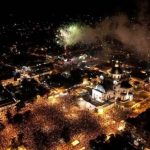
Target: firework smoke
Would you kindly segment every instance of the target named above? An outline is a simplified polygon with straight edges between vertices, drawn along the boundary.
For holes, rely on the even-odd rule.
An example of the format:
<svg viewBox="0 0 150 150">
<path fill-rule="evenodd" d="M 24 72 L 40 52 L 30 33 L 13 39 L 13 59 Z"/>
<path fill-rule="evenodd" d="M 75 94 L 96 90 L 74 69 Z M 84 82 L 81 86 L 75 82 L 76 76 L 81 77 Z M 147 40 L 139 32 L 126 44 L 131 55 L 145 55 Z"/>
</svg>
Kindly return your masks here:
<svg viewBox="0 0 150 150">
<path fill-rule="evenodd" d="M 123 14 L 121 14 L 117 16 L 109 17 L 105 18 L 102 22 L 99 23 L 93 28 L 87 25 L 79 25 L 75 24 L 70 26 L 64 26 L 66 27 L 60 29 L 58 37 L 59 37 L 59 43 L 62 45 L 69 46 L 77 44 L 88 44 L 86 45 L 95 44 L 101 44 L 101 47 L 105 50 L 107 50 L 111 48 L 110 44 L 107 43 L 106 39 L 107 37 L 111 37 L 113 39 L 117 40 L 122 43 L 125 48 L 127 48 L 131 49 L 139 54 L 145 57 L 146 56 L 150 53 L 150 32 L 148 24 L 146 17 L 145 5 L 143 4 L 140 12 L 137 18 L 135 19 L 136 21 L 129 20 L 127 16 Z"/>
</svg>

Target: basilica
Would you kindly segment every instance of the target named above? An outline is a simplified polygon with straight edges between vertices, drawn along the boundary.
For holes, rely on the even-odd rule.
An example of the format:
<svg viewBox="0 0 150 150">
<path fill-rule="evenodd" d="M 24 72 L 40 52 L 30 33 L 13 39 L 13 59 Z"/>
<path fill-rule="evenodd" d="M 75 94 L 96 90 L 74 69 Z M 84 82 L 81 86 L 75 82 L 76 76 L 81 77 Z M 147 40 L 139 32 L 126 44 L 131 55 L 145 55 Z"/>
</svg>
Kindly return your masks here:
<svg viewBox="0 0 150 150">
<path fill-rule="evenodd" d="M 110 70 L 108 75 L 102 77 L 101 75 L 100 78 L 100 83 L 93 88 L 92 91 L 92 100 L 95 101 L 102 103 L 104 103 L 110 101 L 119 101 L 124 102 L 131 101 L 133 98 L 133 89 L 130 83 L 129 84 L 129 79 L 123 69 L 122 67 L 121 69 L 120 62 L 118 61 L 116 61 L 114 65 L 111 70 Z"/>
</svg>

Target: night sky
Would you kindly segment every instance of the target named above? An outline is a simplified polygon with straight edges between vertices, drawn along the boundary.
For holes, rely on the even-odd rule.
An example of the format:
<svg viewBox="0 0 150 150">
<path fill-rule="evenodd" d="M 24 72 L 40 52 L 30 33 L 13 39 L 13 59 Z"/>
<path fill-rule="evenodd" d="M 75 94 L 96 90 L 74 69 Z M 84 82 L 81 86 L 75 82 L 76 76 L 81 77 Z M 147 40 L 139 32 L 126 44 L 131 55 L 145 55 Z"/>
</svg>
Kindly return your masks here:
<svg viewBox="0 0 150 150">
<path fill-rule="evenodd" d="M 5 4 L 1 4 L 0 7 L 0 15 L 1 21 L 7 21 L 13 18 L 18 19 L 24 20 L 27 19 L 39 19 L 37 20 L 43 19 L 47 19 L 53 15 L 59 16 L 63 16 L 64 14 L 68 14 L 74 16 L 85 14 L 97 15 L 104 16 L 110 16 L 121 12 L 125 13 L 130 16 L 131 15 L 135 15 L 138 11 L 139 6 L 138 5 L 138 0 L 98 0 L 82 1 L 82 4 L 81 1 L 70 0 L 69 2 L 63 0 L 63 2 L 59 0 L 55 0 L 43 1 L 36 2 L 38 1 L 23 1 L 21 0 L 19 1 L 5 2 Z"/>
</svg>

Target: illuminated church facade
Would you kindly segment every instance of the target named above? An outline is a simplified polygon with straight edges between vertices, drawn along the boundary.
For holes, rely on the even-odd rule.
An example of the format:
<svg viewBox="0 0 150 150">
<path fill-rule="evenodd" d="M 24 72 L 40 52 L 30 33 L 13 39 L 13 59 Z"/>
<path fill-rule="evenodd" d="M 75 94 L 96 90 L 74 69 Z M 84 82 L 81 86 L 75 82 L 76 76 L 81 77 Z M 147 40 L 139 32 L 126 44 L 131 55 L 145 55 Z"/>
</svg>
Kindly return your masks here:
<svg viewBox="0 0 150 150">
<path fill-rule="evenodd" d="M 102 79 L 100 84 L 96 85 L 92 90 L 92 100 L 102 103 L 107 102 L 105 101 L 115 100 L 119 100 L 123 102 L 129 101 L 133 100 L 133 89 L 128 80 L 126 80 L 126 76 L 121 67 L 120 66 L 119 61 L 116 61 L 114 66 L 112 68 L 109 73 L 109 80 L 108 80 L 104 78 Z"/>
</svg>

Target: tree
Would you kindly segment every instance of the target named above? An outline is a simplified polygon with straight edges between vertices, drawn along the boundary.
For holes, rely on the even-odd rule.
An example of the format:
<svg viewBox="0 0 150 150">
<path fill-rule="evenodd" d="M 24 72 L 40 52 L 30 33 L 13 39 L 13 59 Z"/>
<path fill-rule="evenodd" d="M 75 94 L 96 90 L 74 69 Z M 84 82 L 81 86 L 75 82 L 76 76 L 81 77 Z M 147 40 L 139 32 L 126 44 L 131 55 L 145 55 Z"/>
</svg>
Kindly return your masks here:
<svg viewBox="0 0 150 150">
<path fill-rule="evenodd" d="M 6 116 L 8 123 L 11 123 L 12 121 L 12 115 L 9 110 L 7 110 L 6 115 Z"/>
<path fill-rule="evenodd" d="M 4 129 L 5 127 L 1 122 L 0 125 L 0 131 Z"/>
<path fill-rule="evenodd" d="M 16 139 L 14 137 L 11 142 L 11 146 L 13 150 L 17 150 L 18 145 Z"/>
<path fill-rule="evenodd" d="M 66 143 L 70 141 L 70 132 L 68 127 L 64 126 L 62 131 L 61 136 L 64 140 Z"/>
<path fill-rule="evenodd" d="M 18 113 L 14 115 L 13 119 L 13 123 L 18 123 L 18 124 L 22 123 L 23 119 L 23 115 L 22 114 L 18 114 Z"/>
<path fill-rule="evenodd" d="M 23 115 L 24 117 L 24 120 L 26 120 L 30 118 L 31 114 L 31 110 L 26 111 Z"/>
<path fill-rule="evenodd" d="M 21 145 L 23 144 L 23 138 L 24 134 L 23 133 L 19 133 L 18 136 L 18 144 Z"/>
<path fill-rule="evenodd" d="M 38 150 L 46 149 L 45 148 L 48 142 L 48 138 L 46 133 L 42 132 L 40 129 L 38 130 L 37 131 L 33 133 L 34 137 L 34 141 L 37 147 L 35 148 Z"/>
<path fill-rule="evenodd" d="M 106 136 L 102 134 L 103 135 L 98 136 L 97 138 L 90 141 L 89 144 L 91 149 L 94 150 L 108 150 L 106 149 L 110 150 L 108 149 L 121 150 L 126 150 L 124 149 L 129 150 L 135 150 L 135 148 L 130 145 L 131 140 L 132 142 L 131 135 L 131 134 L 127 132 L 123 132 L 122 134 L 111 135 L 110 139 L 106 141 L 105 138 L 106 140 Z"/>
<path fill-rule="evenodd" d="M 25 104 L 24 101 L 21 101 L 16 104 L 16 108 L 17 112 L 20 111 L 24 106 L 25 108 Z"/>
</svg>

